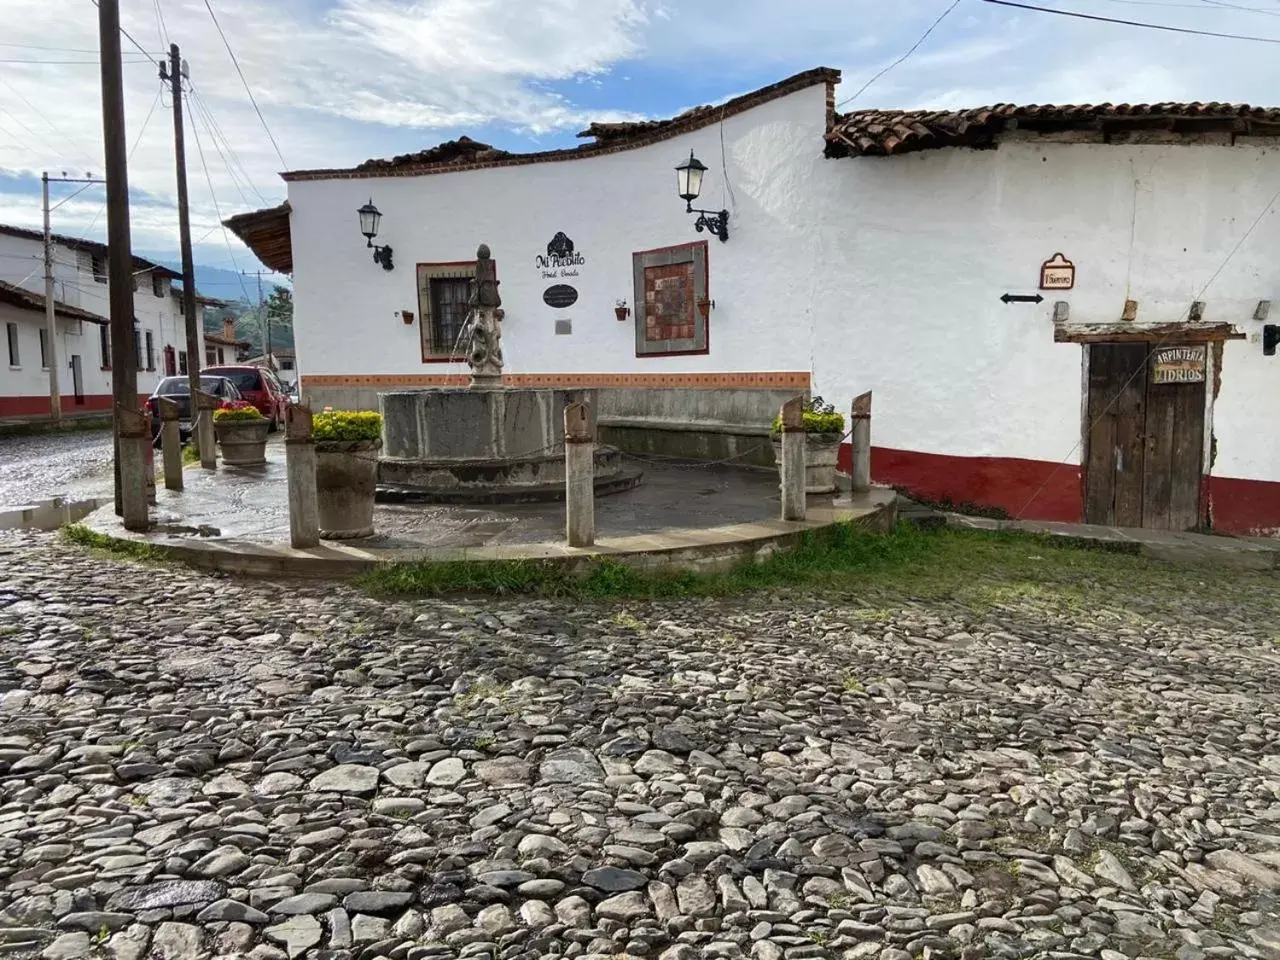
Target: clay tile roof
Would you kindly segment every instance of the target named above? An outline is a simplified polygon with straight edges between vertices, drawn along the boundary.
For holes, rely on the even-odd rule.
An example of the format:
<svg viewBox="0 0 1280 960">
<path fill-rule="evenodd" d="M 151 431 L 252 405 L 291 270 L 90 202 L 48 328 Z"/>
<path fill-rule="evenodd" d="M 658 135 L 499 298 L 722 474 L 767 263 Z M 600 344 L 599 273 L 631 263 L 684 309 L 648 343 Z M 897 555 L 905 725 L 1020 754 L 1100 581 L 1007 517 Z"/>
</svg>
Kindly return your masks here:
<svg viewBox="0 0 1280 960">
<path fill-rule="evenodd" d="M 292 272 L 292 255 L 290 221 L 291 207 L 287 200 L 277 206 L 236 215 L 225 220 L 224 224 L 252 250 L 262 263 L 274 270 L 287 274 Z"/>
<path fill-rule="evenodd" d="M 494 148 L 490 145 L 472 139 L 464 135 L 458 138 L 415 153 L 401 155 L 388 159 L 370 159 L 353 168 L 358 171 L 370 171 L 409 166 L 446 165 L 469 164 L 502 159 L 512 156 L 510 152 Z"/>
<path fill-rule="evenodd" d="M 0 281 L 0 303 L 6 303 L 24 309 L 44 314 L 46 301 L 43 294 L 37 293 L 5 281 Z M 108 319 L 80 308 L 55 301 L 55 315 L 68 319 L 79 320 L 105 325 L 109 323 Z"/>
<path fill-rule="evenodd" d="M 1023 105 L 1003 104 L 959 110 L 860 110 L 837 116 L 827 135 L 829 156 L 891 155 L 954 146 L 978 148 L 992 146 L 998 133 L 1013 129 L 1044 133 L 1068 131 L 1096 131 L 1104 137 L 1111 132 L 1136 129 L 1167 130 L 1176 133 L 1202 133 L 1213 129 L 1248 135 L 1280 135 L 1280 109 L 1214 102 L 1172 103 L 1151 104 L 1051 105 Z"/>
<path fill-rule="evenodd" d="M 778 98 L 821 83 L 833 85 L 840 81 L 840 71 L 819 66 L 716 105 L 695 107 L 669 119 L 616 123 L 594 123 L 578 135 L 592 140 L 574 147 L 527 153 L 515 153 L 501 150 L 464 136 L 415 153 L 366 161 L 353 168 L 343 168 L 288 171 L 280 175 L 287 181 L 326 179 L 354 179 L 377 176 L 411 176 L 499 166 L 570 160 L 644 146 L 706 126 Z"/>
</svg>

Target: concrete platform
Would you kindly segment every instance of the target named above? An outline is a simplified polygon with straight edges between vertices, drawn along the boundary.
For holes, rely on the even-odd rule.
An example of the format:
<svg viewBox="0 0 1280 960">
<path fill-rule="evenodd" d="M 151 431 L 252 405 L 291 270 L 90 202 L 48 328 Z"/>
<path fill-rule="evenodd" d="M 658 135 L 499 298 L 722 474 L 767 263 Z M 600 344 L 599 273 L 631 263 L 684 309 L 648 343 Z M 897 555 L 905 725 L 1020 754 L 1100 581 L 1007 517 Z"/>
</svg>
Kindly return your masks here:
<svg viewBox="0 0 1280 960">
<path fill-rule="evenodd" d="M 1280 541 L 1261 538 L 1242 538 L 1185 532 L 1041 521 L 1000 520 L 949 513 L 945 517 L 948 525 L 960 528 L 994 530 L 1011 530 L 1065 537 L 1101 545 L 1112 545 L 1150 558 L 1183 565 L 1205 564 L 1247 570 L 1280 570 Z"/>
<path fill-rule="evenodd" d="M 774 471 L 688 463 L 635 463 L 645 471 L 643 485 L 596 501 L 597 545 L 579 550 L 563 544 L 564 508 L 560 502 L 482 507 L 438 505 L 378 504 L 375 509 L 376 536 L 361 541 L 328 542 L 313 550 L 289 548 L 284 460 L 269 445 L 267 466 L 258 468 L 220 468 L 215 474 L 195 468 L 185 471 L 186 489 L 178 494 L 158 488 L 154 530 L 141 534 L 127 533 L 109 505 L 95 511 L 82 521 L 92 530 L 119 540 L 145 543 L 164 554 L 202 568 L 238 573 L 335 578 L 359 574 L 378 564 L 411 561 L 546 559 L 577 566 L 607 555 L 644 568 L 724 570 L 745 560 L 761 558 L 797 543 L 805 532 L 850 520 L 885 529 L 893 527 L 896 493 L 887 487 L 856 497 L 810 496 L 807 521 L 797 523 L 780 522 L 777 476 Z"/>
</svg>

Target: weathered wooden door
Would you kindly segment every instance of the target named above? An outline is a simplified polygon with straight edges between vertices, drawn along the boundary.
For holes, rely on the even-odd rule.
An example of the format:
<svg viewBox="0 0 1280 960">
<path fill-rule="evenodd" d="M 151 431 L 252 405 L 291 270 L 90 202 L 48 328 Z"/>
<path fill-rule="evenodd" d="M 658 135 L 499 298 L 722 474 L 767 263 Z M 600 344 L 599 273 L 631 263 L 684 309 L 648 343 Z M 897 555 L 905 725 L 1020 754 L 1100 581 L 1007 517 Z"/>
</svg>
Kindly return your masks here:
<svg viewBox="0 0 1280 960">
<path fill-rule="evenodd" d="M 1085 519 L 1088 523 L 1161 529 L 1187 530 L 1201 526 L 1201 484 L 1205 404 L 1205 345 L 1156 349 L 1152 343 L 1117 343 L 1090 345 L 1085 475 Z"/>
</svg>

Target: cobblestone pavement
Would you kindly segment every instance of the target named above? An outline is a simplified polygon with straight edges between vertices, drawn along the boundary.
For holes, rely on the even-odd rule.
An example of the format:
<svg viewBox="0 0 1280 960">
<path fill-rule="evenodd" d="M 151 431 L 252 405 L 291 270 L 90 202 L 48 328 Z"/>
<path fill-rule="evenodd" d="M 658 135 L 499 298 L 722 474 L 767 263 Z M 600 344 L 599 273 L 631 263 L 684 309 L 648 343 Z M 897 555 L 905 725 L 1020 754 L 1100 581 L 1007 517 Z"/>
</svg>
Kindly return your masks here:
<svg viewBox="0 0 1280 960">
<path fill-rule="evenodd" d="M 112 486 L 112 437 L 109 429 L 23 436 L 0 436 L 0 507 L 24 505 L 59 494 L 70 493 L 76 495 L 110 494 Z"/>
<path fill-rule="evenodd" d="M 870 606 L 805 598 L 567 607 L 544 601 L 383 602 L 342 586 L 256 583 L 96 558 L 34 533 L 0 539 L 0 953 L 15 957 L 208 958 L 661 957 L 776 958 L 1280 957 L 1280 649 L 1272 616 L 1221 595 L 1211 617 L 1189 574 L 1186 603 L 1159 616 L 1124 602 L 1064 611 L 1026 597 L 982 612 L 946 602 Z"/>
</svg>

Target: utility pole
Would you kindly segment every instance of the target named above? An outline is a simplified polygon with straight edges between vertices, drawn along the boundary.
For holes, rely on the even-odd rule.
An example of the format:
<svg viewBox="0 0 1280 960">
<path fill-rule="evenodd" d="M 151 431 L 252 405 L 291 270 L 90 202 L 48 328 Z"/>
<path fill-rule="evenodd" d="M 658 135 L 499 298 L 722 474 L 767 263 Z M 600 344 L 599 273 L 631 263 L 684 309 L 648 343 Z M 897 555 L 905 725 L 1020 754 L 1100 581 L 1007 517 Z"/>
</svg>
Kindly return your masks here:
<svg viewBox="0 0 1280 960">
<path fill-rule="evenodd" d="M 43 242 L 46 324 L 46 346 L 49 375 L 49 388 L 52 420 L 55 425 L 61 425 L 61 405 L 57 340 L 56 313 L 54 299 L 54 285 L 49 196 L 49 177 L 47 171 L 42 173 L 43 225 Z"/>
<path fill-rule="evenodd" d="M 203 319 L 198 312 L 189 213 L 185 152 L 182 81 L 187 72 L 176 43 L 171 43 L 168 62 L 160 64 L 160 78 L 170 83 L 173 107 L 176 178 L 183 279 L 183 302 L 187 347 L 187 369 L 191 410 L 196 421 L 197 439 L 202 465 L 205 469 L 216 469 L 215 442 L 209 413 L 201 408 L 198 402 L 202 356 Z"/>
<path fill-rule="evenodd" d="M 116 503 L 127 530 L 145 529 L 149 523 L 145 477 L 145 444 L 150 442 L 149 431 L 139 408 L 133 332 L 133 263 L 130 231 L 127 160 L 118 0 L 99 0 L 99 33 L 107 196 L 109 286 L 112 362 L 113 418 L 116 448 Z"/>
<path fill-rule="evenodd" d="M 186 331 L 190 396 L 194 399 L 200 384 L 202 322 L 197 313 L 196 289 L 189 217 L 182 96 L 182 80 L 185 73 L 177 43 L 170 45 L 169 61 L 160 65 L 160 78 L 170 83 L 172 96 L 179 224 L 183 279 L 183 307 Z"/>
<path fill-rule="evenodd" d="M 43 246 L 46 322 L 46 357 L 49 373 L 49 388 L 52 419 L 55 425 L 61 425 L 61 400 L 59 382 L 59 366 L 53 267 L 53 248 L 51 230 L 51 210 L 49 200 L 49 183 L 72 183 L 99 184 L 104 182 L 91 177 L 87 172 L 85 178 L 50 177 L 46 171 L 42 175 L 43 219 Z"/>
<path fill-rule="evenodd" d="M 262 327 L 265 331 L 264 352 L 267 368 L 274 371 L 274 366 L 272 361 L 271 334 L 271 325 L 269 312 L 265 305 L 262 289 L 262 271 L 256 271 L 259 303 L 259 314 Z"/>
</svg>

